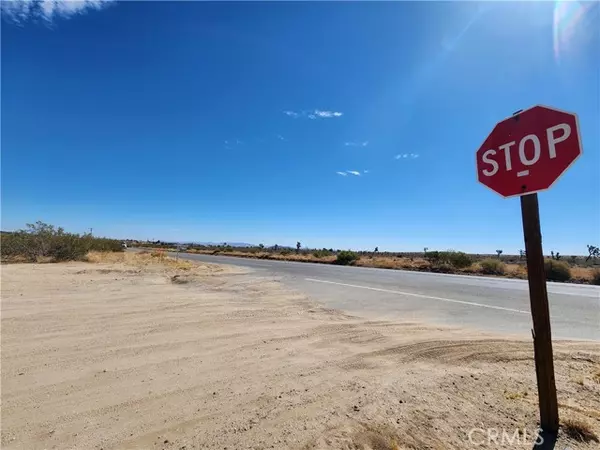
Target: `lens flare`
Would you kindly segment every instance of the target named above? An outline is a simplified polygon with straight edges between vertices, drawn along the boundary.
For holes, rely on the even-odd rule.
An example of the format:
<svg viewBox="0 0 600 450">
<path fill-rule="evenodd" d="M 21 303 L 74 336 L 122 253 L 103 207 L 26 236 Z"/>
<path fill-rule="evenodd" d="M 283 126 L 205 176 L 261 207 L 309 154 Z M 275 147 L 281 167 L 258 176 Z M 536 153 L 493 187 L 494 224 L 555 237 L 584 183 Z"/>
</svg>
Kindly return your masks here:
<svg viewBox="0 0 600 450">
<path fill-rule="evenodd" d="M 555 59 L 558 63 L 562 53 L 567 50 L 573 39 L 573 35 L 585 14 L 594 4 L 593 2 L 582 3 L 578 1 L 566 0 L 559 0 L 555 2 L 553 18 L 553 47 Z"/>
</svg>

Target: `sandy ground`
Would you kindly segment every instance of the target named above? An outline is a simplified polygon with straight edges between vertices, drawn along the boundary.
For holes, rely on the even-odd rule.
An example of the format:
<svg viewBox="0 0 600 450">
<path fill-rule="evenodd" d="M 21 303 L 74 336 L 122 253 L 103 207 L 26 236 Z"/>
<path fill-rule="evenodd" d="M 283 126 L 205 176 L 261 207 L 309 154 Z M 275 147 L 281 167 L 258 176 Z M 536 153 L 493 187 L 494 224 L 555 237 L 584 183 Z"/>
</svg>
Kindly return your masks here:
<svg viewBox="0 0 600 450">
<path fill-rule="evenodd" d="M 1 354 L 2 370 L 2 449 L 300 449 L 390 450 L 394 449 L 530 448 L 537 422 L 537 401 L 531 343 L 412 323 L 373 322 L 327 310 L 271 280 L 237 269 L 208 265 L 184 265 L 117 261 L 109 263 L 21 264 L 2 266 Z M 561 418 L 582 420 L 600 435 L 600 344 L 566 342 L 554 345 Z M 599 443 L 577 443 L 562 432 L 556 449 L 598 449 Z M 496 443 L 488 441 L 488 428 L 499 433 Z M 512 441 L 500 439 L 504 430 Z"/>
</svg>

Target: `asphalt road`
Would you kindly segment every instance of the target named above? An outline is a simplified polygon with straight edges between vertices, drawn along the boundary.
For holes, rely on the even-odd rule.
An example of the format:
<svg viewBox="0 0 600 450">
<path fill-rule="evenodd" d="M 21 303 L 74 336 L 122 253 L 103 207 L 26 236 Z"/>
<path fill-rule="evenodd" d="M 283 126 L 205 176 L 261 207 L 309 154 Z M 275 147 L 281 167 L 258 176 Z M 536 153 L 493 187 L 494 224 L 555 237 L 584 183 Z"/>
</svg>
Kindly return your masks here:
<svg viewBox="0 0 600 450">
<path fill-rule="evenodd" d="M 514 335 L 531 336 L 531 319 L 527 281 L 499 278 L 440 274 L 369 268 L 349 267 L 307 263 L 290 262 L 180 253 L 180 258 L 248 267 L 279 279 L 285 284 L 308 295 L 312 299 L 328 307 L 371 318 L 414 320 L 444 325 L 465 327 Z M 600 287 L 596 286 L 555 283 L 548 283 L 549 300 L 553 335 L 553 339 L 583 339 L 600 341 Z"/>
</svg>

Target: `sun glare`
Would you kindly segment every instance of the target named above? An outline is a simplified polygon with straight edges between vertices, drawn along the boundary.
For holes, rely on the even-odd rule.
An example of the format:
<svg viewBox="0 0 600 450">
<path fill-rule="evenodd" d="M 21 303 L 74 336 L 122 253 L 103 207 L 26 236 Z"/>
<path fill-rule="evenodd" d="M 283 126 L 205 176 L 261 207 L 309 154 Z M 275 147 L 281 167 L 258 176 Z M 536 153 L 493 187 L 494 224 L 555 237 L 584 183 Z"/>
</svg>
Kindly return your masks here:
<svg viewBox="0 0 600 450">
<path fill-rule="evenodd" d="M 556 62 L 560 62 L 562 54 L 566 52 L 572 44 L 575 32 L 582 22 L 583 17 L 591 10 L 595 2 L 583 2 L 575 1 L 559 0 L 555 2 L 553 18 L 553 45 L 554 55 Z"/>
</svg>

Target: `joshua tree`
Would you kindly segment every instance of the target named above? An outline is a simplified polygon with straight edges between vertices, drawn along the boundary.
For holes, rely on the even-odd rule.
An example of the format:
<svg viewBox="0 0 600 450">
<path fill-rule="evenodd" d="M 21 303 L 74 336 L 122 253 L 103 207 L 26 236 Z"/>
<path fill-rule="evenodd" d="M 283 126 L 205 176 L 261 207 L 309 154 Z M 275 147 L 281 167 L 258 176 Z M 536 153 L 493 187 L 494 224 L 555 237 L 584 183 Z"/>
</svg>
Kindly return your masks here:
<svg viewBox="0 0 600 450">
<path fill-rule="evenodd" d="M 523 259 L 526 255 L 526 251 L 522 249 L 519 250 L 520 259 Z"/>
<path fill-rule="evenodd" d="M 596 247 L 592 245 L 587 245 L 587 247 L 589 254 L 587 258 L 586 256 L 586 261 L 588 261 L 591 257 L 595 261 L 597 257 L 600 257 L 600 248 Z"/>
<path fill-rule="evenodd" d="M 425 246 L 424 250 L 425 255 L 429 249 L 430 248 L 426 247 Z"/>
<path fill-rule="evenodd" d="M 259 247 L 261 250 L 264 249 L 264 244 L 260 243 L 262 244 L 259 244 Z"/>
<path fill-rule="evenodd" d="M 298 241 L 296 245 L 297 253 L 299 253 L 301 247 L 301 243 Z"/>
<path fill-rule="evenodd" d="M 379 252 L 379 251 L 378 247 L 375 247 L 374 252 L 375 253 Z"/>
<path fill-rule="evenodd" d="M 503 252 L 503 250 L 499 249 L 497 250 L 496 251 L 497 255 L 498 253 L 498 258 L 500 258 L 500 257 Z"/>
</svg>

